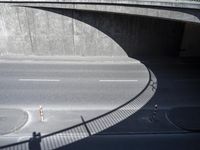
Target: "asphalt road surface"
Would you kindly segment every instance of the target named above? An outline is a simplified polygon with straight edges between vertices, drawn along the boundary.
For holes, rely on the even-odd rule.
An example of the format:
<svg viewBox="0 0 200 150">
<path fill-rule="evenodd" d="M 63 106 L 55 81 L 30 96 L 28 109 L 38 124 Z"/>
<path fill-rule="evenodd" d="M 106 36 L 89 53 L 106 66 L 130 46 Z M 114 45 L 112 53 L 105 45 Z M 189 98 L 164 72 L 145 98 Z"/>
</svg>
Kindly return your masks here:
<svg viewBox="0 0 200 150">
<path fill-rule="evenodd" d="M 0 63 L 0 111 L 3 112 L 0 120 L 1 124 L 0 135 L 1 133 L 0 140 L 1 145 L 18 141 L 25 139 L 30 136 L 33 131 L 37 131 L 44 134 L 59 130 L 82 122 L 80 115 L 83 116 L 85 120 L 91 119 L 107 112 L 123 104 L 136 96 L 140 92 L 142 91 L 147 84 L 149 79 L 149 74 L 147 68 L 142 64 L 137 61 L 131 63 L 129 62 L 121 64 L 109 63 L 59 63 L 51 64 L 53 63 L 14 63 L 6 62 Z M 42 105 L 44 116 L 44 120 L 42 123 L 39 113 L 39 106 Z M 12 111 L 16 109 L 16 114 Z"/>
<path fill-rule="evenodd" d="M 199 98 L 199 72 L 200 63 L 190 62 L 189 60 L 162 58 L 158 58 L 156 59 L 140 59 L 155 75 L 158 82 L 158 89 L 153 97 L 140 111 L 121 122 L 107 129 L 102 132 L 79 141 L 60 148 L 61 149 L 75 150 L 84 149 L 115 149 L 119 150 L 130 149 L 139 149 L 143 150 L 150 149 L 182 149 L 186 150 L 190 149 L 199 150 L 200 146 L 199 142 L 200 136 L 199 132 L 190 131 L 185 128 L 184 129 L 172 122 L 168 115 L 172 110 L 182 108 L 188 108 L 179 119 L 183 119 L 189 127 L 193 124 L 197 126 L 199 122 L 198 115 L 195 110 L 199 110 L 200 103 Z M 25 124 L 24 126 L 11 133 L 0 136 L 1 146 L 7 143 L 11 143 L 25 139 L 30 135 L 32 131 L 42 131 L 42 133 L 50 132 L 49 128 L 53 131 L 59 128 L 66 127 L 80 122 L 80 114 L 86 120 L 104 113 L 118 105 L 122 102 L 124 103 L 127 100 L 113 101 L 112 104 L 99 98 L 103 105 L 96 105 L 96 107 L 87 107 L 87 105 L 77 105 L 67 106 L 58 104 L 53 108 L 51 104 L 44 106 L 45 121 L 41 123 L 38 117 L 38 104 L 31 102 L 35 105 L 27 106 L 24 104 L 18 104 L 18 107 L 14 104 L 17 109 L 5 110 L 5 108 L 13 108 L 13 103 L 9 105 L 5 103 L 1 104 L 0 114 L 14 114 L 13 111 L 15 111 L 15 115 L 9 115 L 13 125 L 13 118 L 16 116 L 20 116 L 18 124 L 25 120 Z M 101 79 L 97 78 L 89 78 L 98 85 L 101 81 L 97 82 L 96 79 L 104 81 L 102 86 L 107 93 L 111 93 L 115 91 L 110 88 L 104 86 L 116 87 L 114 96 L 121 90 L 124 90 L 121 95 L 125 98 L 128 88 L 125 87 L 138 83 L 138 81 L 124 81 L 124 75 L 126 76 L 126 80 L 138 80 L 131 75 L 127 76 L 127 73 L 135 72 L 139 73 L 137 77 L 144 80 L 142 76 L 145 74 L 145 68 L 142 72 L 143 64 L 129 64 L 131 63 L 113 64 L 108 63 L 98 64 L 87 64 L 81 63 L 77 64 L 64 64 L 54 65 L 38 63 L 36 64 L 29 63 L 19 64 L 2 63 L 0 68 L 5 70 L 7 69 L 6 65 L 15 67 L 12 65 L 22 66 L 65 66 L 67 69 L 70 65 L 71 68 L 78 67 L 77 70 L 85 70 L 85 72 L 89 72 L 89 70 L 99 70 L 98 77 L 101 74 Z M 16 78 L 15 81 L 29 84 L 33 82 L 38 82 L 39 85 L 46 84 L 47 81 L 36 81 L 41 78 Z M 155 122 L 150 121 L 149 119 L 153 114 L 155 104 L 158 105 L 158 109 Z M 112 72 L 116 73 L 123 72 L 122 76 L 119 76 L 118 81 L 114 81 L 116 76 L 109 74 Z M 54 81 L 48 81 L 53 85 L 57 82 L 61 82 L 61 78 L 53 78 L 52 77 L 47 79 L 56 80 Z M 10 130 L 7 122 L 4 126 Z M 132 86 L 132 91 L 138 87 Z M 86 77 L 79 74 L 81 79 Z M 2 116 L 0 126 L 5 118 L 4 119 Z M 14 81 L 14 75 L 10 80 Z M 28 114 L 28 119 L 26 122 L 27 112 Z M 138 65 L 138 69 L 133 69 Z M 6 93 L 1 92 L 1 96 Z M 195 121 L 194 115 L 197 116 Z M 3 78 L 7 78 L 5 74 Z M 85 65 L 86 66 L 88 71 L 86 71 Z M 102 78 L 103 74 L 105 74 L 103 79 Z M 25 110 L 25 114 L 22 110 Z"/>
</svg>

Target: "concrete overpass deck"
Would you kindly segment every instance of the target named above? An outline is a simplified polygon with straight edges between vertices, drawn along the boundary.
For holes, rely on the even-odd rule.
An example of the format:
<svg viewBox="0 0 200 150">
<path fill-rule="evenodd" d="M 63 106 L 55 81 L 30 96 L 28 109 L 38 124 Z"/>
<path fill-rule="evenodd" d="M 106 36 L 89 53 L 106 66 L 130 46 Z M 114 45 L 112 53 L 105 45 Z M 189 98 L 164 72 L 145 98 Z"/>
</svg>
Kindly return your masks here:
<svg viewBox="0 0 200 150">
<path fill-rule="evenodd" d="M 200 9 L 200 3 L 197 1 L 173 1 L 175 0 L 168 1 L 158 0 L 160 1 L 154 0 L 147 0 L 145 1 L 141 0 L 137 1 L 133 0 L 82 0 L 73 0 L 67 1 L 63 0 L 59 1 L 52 0 L 36 1 L 8 1 L 2 2 L 5 3 L 9 2 L 8 3 L 13 6 L 16 7 L 22 6 L 40 8 L 40 7 L 70 9 L 77 10 L 94 11 L 105 12 L 116 13 L 133 15 L 146 16 L 160 18 L 176 20 L 187 22 L 192 22 L 199 23 L 199 17 L 200 15 L 198 10 Z"/>
</svg>

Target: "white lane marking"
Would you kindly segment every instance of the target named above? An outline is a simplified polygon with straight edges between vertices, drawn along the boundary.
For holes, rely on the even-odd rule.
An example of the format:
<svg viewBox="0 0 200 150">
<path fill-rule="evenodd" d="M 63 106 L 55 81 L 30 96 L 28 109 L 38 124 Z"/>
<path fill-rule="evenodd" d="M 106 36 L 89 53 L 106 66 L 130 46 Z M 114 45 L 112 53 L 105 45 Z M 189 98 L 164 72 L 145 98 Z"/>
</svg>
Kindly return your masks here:
<svg viewBox="0 0 200 150">
<path fill-rule="evenodd" d="M 18 81 L 22 81 L 33 82 L 58 82 L 61 80 L 55 79 L 18 79 Z"/>
<path fill-rule="evenodd" d="M 99 80 L 99 82 L 137 82 L 139 80 Z"/>
</svg>

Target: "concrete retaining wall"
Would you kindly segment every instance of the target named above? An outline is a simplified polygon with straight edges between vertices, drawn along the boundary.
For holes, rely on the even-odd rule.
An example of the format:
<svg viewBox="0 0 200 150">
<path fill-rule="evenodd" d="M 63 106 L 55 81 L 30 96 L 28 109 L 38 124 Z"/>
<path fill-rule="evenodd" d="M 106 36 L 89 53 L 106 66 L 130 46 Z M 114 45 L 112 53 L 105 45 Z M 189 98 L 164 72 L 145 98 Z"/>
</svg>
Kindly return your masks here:
<svg viewBox="0 0 200 150">
<path fill-rule="evenodd" d="M 16 7 L 10 7 L 6 5 L 0 5 L 0 54 L 3 55 L 13 54 L 36 55 L 72 55 L 91 56 L 95 55 L 99 56 L 104 55 L 125 55 L 122 49 L 114 40 L 95 28 L 85 23 L 73 18 L 74 15 L 78 15 L 80 14 L 73 11 L 68 11 L 66 12 L 68 16 L 64 15 L 64 16 L 53 12 L 36 9 L 32 8 Z M 94 22 L 95 21 L 99 20 L 94 18 Z M 62 11 L 59 12 L 62 13 Z"/>
<path fill-rule="evenodd" d="M 2 4 L 0 6 L 0 55 L 20 54 L 21 55 L 45 55 L 88 56 L 120 56 L 151 55 L 160 55 L 174 53 L 174 51 L 178 50 L 180 45 L 184 24 L 180 22 L 176 22 L 165 20 L 144 17 L 114 14 L 71 10 L 56 8 L 46 8 L 14 7 L 9 4 Z"/>
</svg>

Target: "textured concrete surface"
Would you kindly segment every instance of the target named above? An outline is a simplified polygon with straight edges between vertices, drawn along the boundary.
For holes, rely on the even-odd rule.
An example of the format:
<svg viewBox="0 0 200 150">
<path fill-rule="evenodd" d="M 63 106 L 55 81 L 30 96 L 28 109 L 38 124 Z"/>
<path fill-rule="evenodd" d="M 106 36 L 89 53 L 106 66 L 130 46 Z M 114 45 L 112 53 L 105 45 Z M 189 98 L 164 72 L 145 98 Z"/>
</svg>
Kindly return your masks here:
<svg viewBox="0 0 200 150">
<path fill-rule="evenodd" d="M 1 14 L 1 31 L 0 29 L 1 37 L 1 44 L 0 51 L 1 55 L 17 54 L 32 55 L 47 55 L 84 56 L 124 56 L 126 55 L 122 48 L 111 38 L 95 28 L 85 23 L 73 18 L 74 15 L 78 15 L 80 14 L 73 11 L 67 11 L 66 15 L 62 15 L 48 11 L 40 10 L 39 9 L 23 8 L 22 7 L 16 8 L 2 5 Z M 101 20 L 95 18 L 92 16 L 88 19 L 95 19 L 90 21 L 96 22 L 100 25 Z M 60 12 L 63 13 L 62 9 Z"/>
<path fill-rule="evenodd" d="M 174 51 L 179 51 L 180 47 L 187 48 L 192 44 L 197 45 L 198 41 L 199 40 L 189 41 L 186 39 L 191 39 L 191 35 L 195 34 L 195 37 L 198 37 L 199 25 L 198 25 L 200 16 L 199 7 L 199 3 L 191 2 L 182 2 L 146 1 L 126 1 L 71 1 L 63 3 L 53 1 L 33 2 L 29 1 L 25 2 L 14 1 L 0 2 L 0 56 L 11 55 L 22 55 L 27 56 L 34 55 L 38 56 L 42 55 L 49 56 L 128 56 L 133 57 L 137 55 L 162 55 L 169 54 Z M 199 46 L 194 46 L 193 50 L 183 53 L 187 56 L 190 51 L 196 53 Z M 196 25 L 188 23 L 189 22 L 196 23 Z"/>
<path fill-rule="evenodd" d="M 160 18 L 169 19 L 187 22 L 192 22 L 199 23 L 199 16 L 200 16 L 199 12 L 200 6 L 199 2 L 187 2 L 181 1 L 183 2 L 177 2 L 149 1 L 114 1 L 105 3 L 100 1 L 100 2 L 96 1 L 92 2 L 82 2 L 74 1 L 76 2 L 70 1 L 72 2 L 58 3 L 60 2 L 54 3 L 36 3 L 38 2 L 32 3 L 16 3 L 12 2 L 11 5 L 17 6 L 24 6 L 43 7 L 60 8 L 77 10 L 94 11 L 106 12 L 113 13 L 117 13 L 133 15 L 146 16 Z"/>
<path fill-rule="evenodd" d="M 131 5 L 139 5 L 153 6 L 168 7 L 172 7 L 189 8 L 200 8 L 200 6 L 199 2 L 190 0 L 138 0 L 140 1 L 134 0 L 4 0 L 4 2 L 41 2 L 39 3 L 43 2 L 66 3 L 83 4 L 81 3 L 92 4 L 116 4 L 120 5 L 118 4 L 124 5 L 122 4 Z"/>
<path fill-rule="evenodd" d="M 2 56 L 9 55 L 22 55 L 27 56 L 31 55 L 60 56 L 123 56 L 148 55 L 162 55 L 168 53 L 173 53 L 178 50 L 181 40 L 184 27 L 184 23 L 142 17 L 92 12 L 88 12 L 62 9 L 46 8 L 10 7 L 10 4 L 1 4 L 0 31 L 0 53 Z"/>
</svg>

